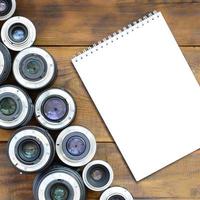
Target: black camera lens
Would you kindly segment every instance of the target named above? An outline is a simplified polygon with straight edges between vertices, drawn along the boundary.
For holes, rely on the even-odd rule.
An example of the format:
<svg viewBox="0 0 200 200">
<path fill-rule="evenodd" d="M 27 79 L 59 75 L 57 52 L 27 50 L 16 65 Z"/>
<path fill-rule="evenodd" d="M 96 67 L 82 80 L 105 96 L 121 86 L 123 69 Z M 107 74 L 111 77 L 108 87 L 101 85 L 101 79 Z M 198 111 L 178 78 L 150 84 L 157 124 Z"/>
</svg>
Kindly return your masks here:
<svg viewBox="0 0 200 200">
<path fill-rule="evenodd" d="M 0 21 L 5 20 L 11 17 L 14 13 L 16 9 L 16 1 L 14 0 L 0 0 Z"/>
<path fill-rule="evenodd" d="M 36 31 L 35 27 L 32 22 L 28 19 L 24 17 L 18 16 L 11 18 L 4 23 L 1 30 L 1 37 L 4 44 L 10 49 L 16 51 L 20 51 L 31 46 L 34 42 L 36 38 Z"/>
<path fill-rule="evenodd" d="M 28 94 L 21 89 L 15 86 L 9 85 L 5 85 L 0 87 L 0 127 L 7 129 L 10 129 L 25 125 L 31 120 L 34 110 L 34 105 L 33 107 L 32 101 Z"/>
<path fill-rule="evenodd" d="M 102 191 L 108 188 L 111 184 L 113 180 L 113 171 L 110 165 L 104 161 L 98 160 L 94 161 L 93 161 L 87 164 L 83 171 L 83 179 L 86 186 L 90 189 L 94 191 Z"/>
<path fill-rule="evenodd" d="M 8 146 L 8 152 L 9 158 L 11 162 L 16 168 L 22 172 L 26 172 L 28 173 L 33 172 L 37 172 L 43 170 L 50 165 L 53 160 L 55 153 L 55 147 L 53 139 L 51 137 L 47 131 L 43 129 L 38 127 L 34 127 L 30 126 L 31 127 L 25 127 L 18 129 L 10 140 Z"/>
<path fill-rule="evenodd" d="M 35 112 L 37 120 L 45 127 L 53 130 L 60 129 L 64 128 L 71 123 L 75 116 L 76 110 L 75 102 L 74 101 L 71 95 L 67 92 L 63 90 L 59 89 L 50 89 L 48 90 L 47 90 L 41 94 L 39 96 L 36 101 L 35 108 Z"/>
<path fill-rule="evenodd" d="M 92 160 L 96 152 L 96 141 L 94 135 L 87 129 L 83 127 L 79 126 L 70 126 L 63 130 L 59 135 L 56 142 L 56 150 L 57 154 L 61 161 L 70 166 L 75 167 L 79 167 L 85 165 Z"/>
<path fill-rule="evenodd" d="M 33 193 L 36 200 L 44 200 L 48 199 L 55 200 L 85 200 L 86 198 L 86 192 L 84 184 L 80 175 L 75 171 L 69 168 L 61 166 L 54 166 L 45 172 L 40 174 L 35 178 L 33 186 Z"/>
<path fill-rule="evenodd" d="M 108 189 L 101 195 L 100 200 L 133 200 L 133 198 L 129 191 L 124 188 L 120 187 L 112 187 Z"/>
<path fill-rule="evenodd" d="M 14 61 L 13 68 L 13 73 L 18 83 L 24 87 L 28 88 L 29 89 L 40 89 L 46 86 L 51 83 L 54 79 L 56 75 L 57 69 L 56 64 L 53 58 L 49 53 L 44 50 L 40 48 L 35 47 L 31 47 L 24 50 L 19 53 L 16 57 Z"/>
<path fill-rule="evenodd" d="M 11 68 L 11 57 L 10 53 L 6 47 L 1 43 L 0 44 L 0 84 L 7 79 L 8 75 L 10 74 Z"/>
</svg>

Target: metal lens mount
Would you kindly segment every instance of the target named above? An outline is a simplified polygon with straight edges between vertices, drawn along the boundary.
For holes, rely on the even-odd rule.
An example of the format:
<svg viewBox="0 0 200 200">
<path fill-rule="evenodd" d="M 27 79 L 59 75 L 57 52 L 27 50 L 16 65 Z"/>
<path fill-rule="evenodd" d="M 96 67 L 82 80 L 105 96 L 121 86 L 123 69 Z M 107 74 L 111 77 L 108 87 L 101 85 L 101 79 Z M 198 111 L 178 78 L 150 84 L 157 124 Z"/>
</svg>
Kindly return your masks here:
<svg viewBox="0 0 200 200">
<path fill-rule="evenodd" d="M 56 64 L 53 58 L 49 53 L 44 50 L 40 48 L 35 47 L 31 47 L 24 50 L 19 53 L 16 57 L 13 64 L 13 73 L 15 78 L 19 84 L 26 88 L 31 89 L 40 89 L 48 85 L 55 77 L 57 69 Z"/>
<path fill-rule="evenodd" d="M 42 170 L 49 166 L 53 160 L 55 153 L 55 148 L 53 139 L 51 137 L 47 131 L 41 128 L 37 127 L 33 127 L 29 126 L 31 127 L 24 127 L 20 129 L 18 129 L 10 140 L 8 146 L 8 152 L 9 158 L 11 162 L 16 168 L 22 172 L 30 173 L 33 172 L 37 172 Z"/>
<path fill-rule="evenodd" d="M 2 21 L 6 20 L 11 17 L 14 13 L 16 9 L 16 0 L 0 0 L 0 21 Z"/>
<path fill-rule="evenodd" d="M 8 76 L 10 73 L 12 64 L 11 63 L 11 57 L 10 53 L 6 47 L 1 43 L 0 44 L 0 83 L 1 83 L 6 80 Z"/>
<path fill-rule="evenodd" d="M 100 160 L 96 160 L 87 164 L 84 169 L 82 174 L 83 180 L 85 184 L 90 190 L 97 191 L 102 191 L 106 189 L 112 184 L 114 176 L 113 171 L 111 167 L 107 162 Z"/>
<path fill-rule="evenodd" d="M 85 200 L 86 198 L 86 193 L 84 184 L 80 175 L 75 171 L 69 168 L 61 166 L 55 166 L 51 168 L 46 172 L 40 174 L 35 178 L 33 186 L 33 193 L 36 200 L 56 199 L 75 200 Z"/>
<path fill-rule="evenodd" d="M 9 19 L 3 24 L 1 31 L 1 37 L 4 44 L 10 49 L 16 51 L 20 51 L 31 46 L 34 42 L 36 38 L 36 31 L 35 27 L 32 22 L 28 19 L 24 17 L 20 16 L 16 16 Z"/>
<path fill-rule="evenodd" d="M 5 85 L 0 87 L 0 127 L 7 129 L 10 129 L 25 125 L 31 120 L 34 110 L 34 106 L 33 106 L 31 98 L 29 97 L 27 93 L 18 87 L 11 85 Z"/>
<path fill-rule="evenodd" d="M 120 187 L 112 187 L 108 189 L 101 195 L 100 200 L 134 200 L 132 196 L 128 190 L 124 188 Z"/>
<path fill-rule="evenodd" d="M 76 106 L 74 101 L 72 97 L 67 91 L 61 89 L 57 89 L 55 88 L 53 89 L 49 89 L 40 94 L 36 101 L 35 106 L 35 112 L 37 120 L 45 127 L 52 130 L 56 130 L 64 128 L 70 124 L 74 118 L 76 113 Z"/>
<path fill-rule="evenodd" d="M 85 165 L 92 160 L 96 152 L 96 141 L 94 135 L 87 129 L 83 127 L 79 126 L 70 126 L 63 130 L 59 135 L 56 142 L 56 150 L 57 154 L 61 161 L 70 166 L 75 167 L 79 167 Z"/>
</svg>

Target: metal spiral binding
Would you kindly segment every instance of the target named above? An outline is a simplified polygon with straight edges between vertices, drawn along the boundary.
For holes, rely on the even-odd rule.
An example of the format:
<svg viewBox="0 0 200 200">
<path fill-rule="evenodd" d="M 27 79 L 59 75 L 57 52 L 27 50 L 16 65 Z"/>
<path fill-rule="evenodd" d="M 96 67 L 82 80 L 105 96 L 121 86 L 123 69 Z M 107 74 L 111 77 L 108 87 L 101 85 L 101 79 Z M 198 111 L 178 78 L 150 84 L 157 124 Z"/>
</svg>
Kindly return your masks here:
<svg viewBox="0 0 200 200">
<path fill-rule="evenodd" d="M 116 36 L 121 35 L 121 37 L 125 36 L 122 34 L 127 32 L 125 31 L 132 29 L 132 32 L 134 29 L 132 28 L 139 28 L 139 24 L 140 24 L 145 20 L 157 14 L 158 13 L 155 9 L 155 11 L 149 13 L 135 21 L 129 24 L 125 27 L 124 27 L 116 32 L 112 33 L 113 34 L 109 35 L 105 38 L 104 38 L 96 43 L 95 43 L 91 46 L 78 53 L 78 54 L 73 56 L 73 58 L 75 58 L 79 56 L 85 52 L 87 57 L 89 54 L 89 50 L 92 55 L 94 52 L 99 50 L 99 48 L 103 48 L 103 45 L 101 47 L 101 44 L 104 44 L 108 45 L 108 40 L 113 39 L 111 38 L 116 37 L 116 40 L 120 39 Z M 78 62 L 78 58 L 74 61 Z M 79 57 L 82 59 L 83 59 L 83 56 Z M 154 18 L 151 19 L 154 20 Z M 148 20 L 147 23 L 149 23 Z M 113 42 L 113 40 L 110 41 Z M 144 25 L 143 23 L 142 25 Z M 128 32 L 127 33 L 128 35 Z"/>
</svg>

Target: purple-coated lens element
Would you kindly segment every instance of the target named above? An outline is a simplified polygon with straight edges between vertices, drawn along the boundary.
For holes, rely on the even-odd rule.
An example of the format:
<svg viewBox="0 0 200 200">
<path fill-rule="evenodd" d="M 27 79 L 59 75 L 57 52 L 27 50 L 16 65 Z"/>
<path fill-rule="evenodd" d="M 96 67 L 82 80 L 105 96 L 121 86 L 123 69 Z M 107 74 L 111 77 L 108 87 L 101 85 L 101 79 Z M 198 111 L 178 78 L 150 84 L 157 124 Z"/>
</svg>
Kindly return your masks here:
<svg viewBox="0 0 200 200">
<path fill-rule="evenodd" d="M 66 148 L 67 146 L 67 151 L 73 156 L 79 156 L 83 154 L 85 152 L 86 148 L 86 143 L 83 138 L 82 138 L 78 136 L 73 136 L 67 141 Z"/>
<path fill-rule="evenodd" d="M 44 114 L 48 120 L 57 121 L 58 121 L 62 120 L 67 113 L 68 111 L 68 106 L 66 102 L 62 99 L 58 97 L 52 97 L 48 99 L 47 100 L 45 103 L 43 108 Z"/>
</svg>

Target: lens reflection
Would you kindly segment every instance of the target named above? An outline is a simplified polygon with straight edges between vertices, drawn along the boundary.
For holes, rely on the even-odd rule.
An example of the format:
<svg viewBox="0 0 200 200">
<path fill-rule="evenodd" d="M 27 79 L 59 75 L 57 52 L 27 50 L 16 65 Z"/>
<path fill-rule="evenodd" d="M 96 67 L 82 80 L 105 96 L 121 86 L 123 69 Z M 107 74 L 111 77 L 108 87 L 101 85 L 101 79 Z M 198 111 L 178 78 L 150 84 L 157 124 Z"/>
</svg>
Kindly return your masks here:
<svg viewBox="0 0 200 200">
<path fill-rule="evenodd" d="M 14 114 L 16 110 L 17 105 L 16 104 L 16 103 L 12 98 L 8 97 L 4 98 L 0 101 L 0 112 L 4 115 L 9 115 L 7 116 Z"/>
<path fill-rule="evenodd" d="M 69 192 L 67 188 L 64 184 L 58 183 L 56 184 L 54 184 L 51 189 L 51 200 L 67 200 L 68 195 L 68 191 Z"/>
</svg>

